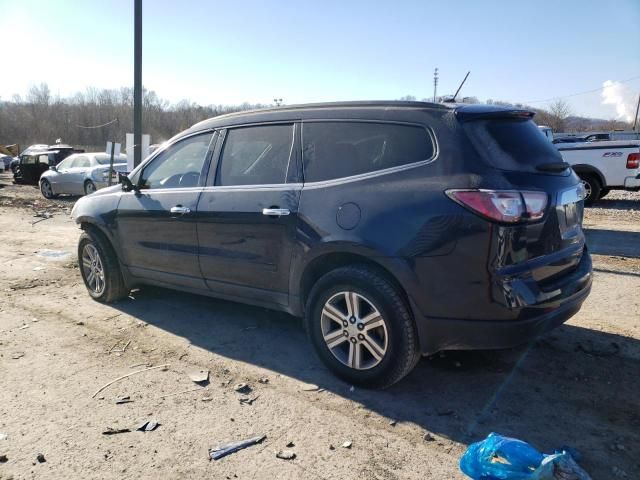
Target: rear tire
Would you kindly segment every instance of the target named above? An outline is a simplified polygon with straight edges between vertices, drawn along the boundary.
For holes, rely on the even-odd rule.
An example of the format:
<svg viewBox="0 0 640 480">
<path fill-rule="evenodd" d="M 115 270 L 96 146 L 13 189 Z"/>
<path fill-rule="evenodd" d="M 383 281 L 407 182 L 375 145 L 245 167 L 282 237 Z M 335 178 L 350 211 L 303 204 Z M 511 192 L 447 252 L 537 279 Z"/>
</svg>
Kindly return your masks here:
<svg viewBox="0 0 640 480">
<path fill-rule="evenodd" d="M 579 176 L 585 187 L 586 192 L 586 196 L 584 201 L 586 206 L 591 206 L 600 198 L 602 187 L 599 180 L 596 176 L 588 174 L 581 174 Z"/>
<path fill-rule="evenodd" d="M 82 234 L 78 246 L 78 259 L 80 272 L 89 294 L 94 300 L 104 303 L 110 303 L 127 298 L 129 291 L 125 284 L 116 255 L 108 241 L 102 234 L 93 231 L 89 231 Z"/>
<path fill-rule="evenodd" d="M 85 195 L 88 195 L 97 191 L 97 189 L 95 185 L 91 180 L 87 180 L 84 184 L 84 189 Z"/>
<path fill-rule="evenodd" d="M 399 381 L 414 368 L 420 357 L 417 334 L 411 313 L 400 291 L 382 275 L 372 268 L 358 265 L 338 268 L 322 276 L 316 283 L 310 292 L 306 306 L 306 325 L 308 335 L 319 357 L 334 374 L 349 383 L 372 388 L 386 388 Z"/>
</svg>

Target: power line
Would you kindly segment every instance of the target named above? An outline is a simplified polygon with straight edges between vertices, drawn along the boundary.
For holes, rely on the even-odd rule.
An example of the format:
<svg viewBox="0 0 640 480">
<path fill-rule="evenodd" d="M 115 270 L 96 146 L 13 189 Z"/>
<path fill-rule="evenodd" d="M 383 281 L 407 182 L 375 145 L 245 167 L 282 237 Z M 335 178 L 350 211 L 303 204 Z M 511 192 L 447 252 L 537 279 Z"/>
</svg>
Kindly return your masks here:
<svg viewBox="0 0 640 480">
<path fill-rule="evenodd" d="M 92 126 L 88 126 L 76 125 L 76 127 L 81 128 L 88 129 L 92 129 L 101 128 L 112 124 L 118 121 L 118 119 L 116 118 L 106 123 L 99 125 Z"/>
<path fill-rule="evenodd" d="M 555 100 L 560 99 L 573 97 L 596 92 L 603 90 L 606 86 L 603 86 L 598 88 L 586 91 L 571 94 L 563 96 L 559 96 L 545 99 L 536 100 L 521 102 L 524 104 L 537 103 L 541 103 Z M 640 75 L 620 81 L 616 81 L 616 83 L 626 83 L 640 78 Z"/>
</svg>

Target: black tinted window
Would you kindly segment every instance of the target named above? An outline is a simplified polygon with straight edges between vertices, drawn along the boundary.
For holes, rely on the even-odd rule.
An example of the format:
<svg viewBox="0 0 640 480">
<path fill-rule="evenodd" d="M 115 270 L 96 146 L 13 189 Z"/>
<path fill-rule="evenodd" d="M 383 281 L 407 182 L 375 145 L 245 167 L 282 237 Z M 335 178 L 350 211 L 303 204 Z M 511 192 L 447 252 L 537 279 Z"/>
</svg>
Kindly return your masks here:
<svg viewBox="0 0 640 480">
<path fill-rule="evenodd" d="M 221 162 L 217 176 L 216 184 L 225 186 L 234 185 L 248 185 L 281 184 L 286 182 L 287 170 L 292 152 L 294 135 L 293 124 L 286 125 L 270 125 L 230 129 L 227 133 L 221 157 Z"/>
<path fill-rule="evenodd" d="M 305 181 L 310 182 L 327 180 L 361 174 L 426 160 L 434 155 L 434 146 L 430 136 L 424 128 L 415 126 L 377 123 L 353 122 L 313 122 L 303 124 L 303 160 Z"/>
<path fill-rule="evenodd" d="M 183 188 L 199 186 L 204 165 L 212 135 L 211 133 L 205 133 L 187 138 L 170 146 L 151 161 L 143 170 L 141 186 L 145 188 Z"/>
<path fill-rule="evenodd" d="M 536 166 L 545 163 L 562 162 L 562 157 L 554 146 L 531 120 L 497 119 L 496 120 L 476 121 L 469 122 L 464 124 L 465 131 L 468 133 L 478 152 L 490 165 L 503 170 L 527 170 L 534 171 Z"/>
</svg>

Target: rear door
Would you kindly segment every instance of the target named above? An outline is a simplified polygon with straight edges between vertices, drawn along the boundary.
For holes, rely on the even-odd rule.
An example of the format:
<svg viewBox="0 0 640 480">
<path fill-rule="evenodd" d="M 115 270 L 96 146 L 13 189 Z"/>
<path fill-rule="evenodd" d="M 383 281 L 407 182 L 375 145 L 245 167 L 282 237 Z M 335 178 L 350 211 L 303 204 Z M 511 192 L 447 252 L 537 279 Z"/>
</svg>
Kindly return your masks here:
<svg viewBox="0 0 640 480">
<path fill-rule="evenodd" d="M 210 131 L 184 138 L 169 146 L 150 161 L 133 180 L 140 187 L 139 191 L 123 192 L 117 210 L 117 231 L 123 264 L 128 266 L 132 274 L 139 277 L 168 284 L 193 288 L 204 288 L 198 262 L 198 252 L 196 226 L 196 209 L 208 168 L 209 149 L 213 135 Z"/>
<path fill-rule="evenodd" d="M 91 163 L 89 157 L 85 155 L 79 155 L 74 157 L 74 159 L 69 169 L 65 172 L 63 181 L 65 193 L 74 194 L 84 194 L 84 187 L 83 183 L 85 178 L 85 173 L 89 168 Z"/>
<path fill-rule="evenodd" d="M 218 160 L 216 170 L 211 172 L 209 181 L 200 198 L 198 205 L 198 230 L 200 267 L 207 286 L 218 295 L 261 303 L 288 304 L 288 286 L 291 257 L 295 244 L 295 230 L 301 187 L 299 176 L 299 125 L 289 122 L 232 128 L 222 131 L 215 156 Z"/>
</svg>

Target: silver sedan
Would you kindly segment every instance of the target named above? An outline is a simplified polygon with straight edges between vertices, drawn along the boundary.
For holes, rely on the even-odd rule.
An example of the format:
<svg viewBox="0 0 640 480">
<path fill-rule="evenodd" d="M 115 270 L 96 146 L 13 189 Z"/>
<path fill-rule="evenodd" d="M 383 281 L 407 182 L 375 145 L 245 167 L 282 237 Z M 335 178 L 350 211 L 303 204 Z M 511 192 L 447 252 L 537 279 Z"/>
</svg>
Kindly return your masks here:
<svg viewBox="0 0 640 480">
<path fill-rule="evenodd" d="M 78 195 L 89 194 L 108 185 L 110 171 L 109 173 L 110 156 L 105 153 L 82 153 L 71 155 L 57 165 L 44 172 L 40 178 L 40 188 L 42 195 L 46 198 L 52 198 L 60 194 L 67 194 Z M 127 172 L 126 155 L 122 154 L 114 158 L 114 170 L 111 174 L 113 183 L 117 183 L 117 172 Z"/>
</svg>

